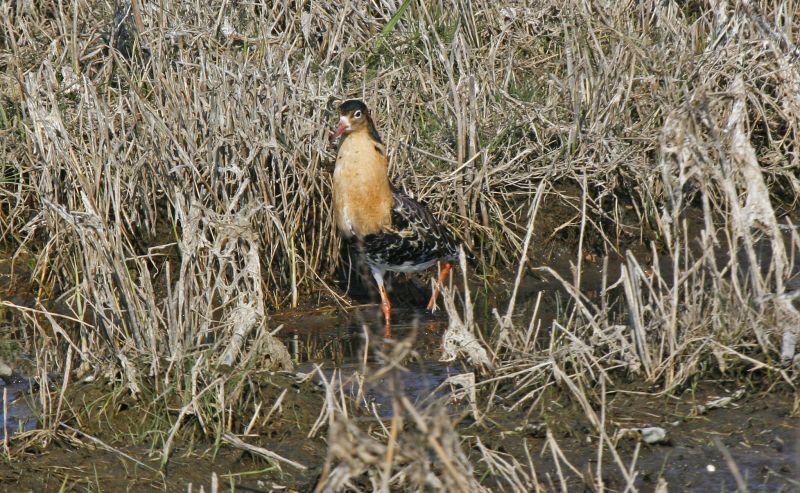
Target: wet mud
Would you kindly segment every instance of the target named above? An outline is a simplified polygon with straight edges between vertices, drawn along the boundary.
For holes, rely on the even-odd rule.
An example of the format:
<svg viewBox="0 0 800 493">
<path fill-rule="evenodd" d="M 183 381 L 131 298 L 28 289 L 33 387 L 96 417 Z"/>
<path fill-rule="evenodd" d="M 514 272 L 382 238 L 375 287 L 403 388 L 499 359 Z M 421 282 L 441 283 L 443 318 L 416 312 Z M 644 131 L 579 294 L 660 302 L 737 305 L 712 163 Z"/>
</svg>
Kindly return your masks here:
<svg viewBox="0 0 800 493">
<path fill-rule="evenodd" d="M 445 396 L 448 377 L 473 370 L 460 362 L 441 362 L 441 336 L 449 323 L 445 313 L 427 313 L 415 304 L 425 298 L 424 283 L 407 284 L 399 278 L 393 287 L 408 304 L 400 302 L 393 313 L 393 339 L 411 343 L 411 350 L 400 367 L 380 379 L 363 379 L 381 369 L 392 346 L 383 340 L 383 319 L 378 305 L 366 304 L 345 309 L 334 305 L 284 311 L 271 316 L 270 325 L 281 328 L 277 336 L 285 343 L 296 364 L 294 373 L 262 373 L 251 383 L 252 403 L 282 401 L 282 412 L 274 419 L 255 422 L 246 440 L 306 467 L 278 466 L 253 453 L 201 438 L 196 423 L 185 424 L 166 463 L 162 468 L 160 445 L 169 426 L 154 422 L 158 414 L 125 394 L 111 395 L 113 386 L 104 381 L 71 384 L 65 406 L 75 411 L 45 439 L 32 439 L 38 421 L 37 388 L 30 379 L 35 367 L 22 365 L 2 381 L 6 399 L 3 410 L 5 459 L 0 466 L 0 491 L 188 491 L 211 490 L 213 473 L 222 491 L 311 491 L 321 473 L 327 450 L 325 432 L 309 437 L 324 400 L 323 380 L 344 380 L 359 420 L 367 424 L 392 417 L 392 393 L 400 391 L 422 408 Z M 475 420 L 466 406 L 448 408 L 476 465 L 475 475 L 491 490 L 511 491 L 479 458 L 477 442 L 534 467 L 538 482 L 547 490 L 585 491 L 592 478 L 600 478 L 609 491 L 625 491 L 628 471 L 636 471 L 630 479 L 639 491 L 652 491 L 665 484 L 669 491 L 704 492 L 711 491 L 800 492 L 800 422 L 795 391 L 782 383 L 771 389 L 753 387 L 745 374 L 738 380 L 704 380 L 663 395 L 646 388 L 620 385 L 606 395 L 605 437 L 599 436 L 577 403 L 557 391 L 537 407 L 518 410 L 501 400 L 486 414 Z M 544 296 L 537 312 L 544 326 L 568 310 L 569 298 L 561 283 L 541 270 L 530 268 L 524 273 L 514 317 L 526 323 L 541 292 Z M 480 327 L 494 327 L 492 307 L 503 307 L 514 277 L 508 276 L 472 285 Z M 589 252 L 582 262 L 581 287 L 590 297 L 603 284 L 604 264 Z M 574 251 L 550 250 L 547 264 L 569 281 L 574 280 Z M 661 427 L 667 435 L 660 443 L 647 444 L 629 436 L 615 435 L 621 429 Z M 605 277 L 618 277 L 621 257 L 607 264 Z M 29 284 L 15 299 L 20 305 L 30 301 L 34 291 Z M 723 407 L 708 409 L 700 407 L 726 395 L 732 399 Z M 605 439 L 615 444 L 618 458 L 599 445 Z M 654 261 L 644 249 L 634 253 L 644 263 Z M 548 437 L 548 430 L 563 455 L 558 458 Z M 668 272 L 669 263 L 657 257 L 662 272 Z M 252 407 L 233 421 L 250 419 Z M 173 415 L 180 402 L 168 403 Z M 5 332 L 10 341 L 19 335 L 12 331 Z"/>
</svg>

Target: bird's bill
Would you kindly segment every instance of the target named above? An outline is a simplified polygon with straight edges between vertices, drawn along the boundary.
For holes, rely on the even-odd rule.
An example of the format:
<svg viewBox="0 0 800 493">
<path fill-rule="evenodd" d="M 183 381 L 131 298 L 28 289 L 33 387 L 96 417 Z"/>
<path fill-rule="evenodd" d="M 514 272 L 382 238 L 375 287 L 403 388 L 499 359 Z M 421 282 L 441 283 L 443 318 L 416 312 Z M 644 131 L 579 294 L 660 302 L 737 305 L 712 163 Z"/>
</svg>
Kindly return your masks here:
<svg viewBox="0 0 800 493">
<path fill-rule="evenodd" d="M 347 131 L 351 128 L 349 120 L 346 116 L 341 116 L 338 124 L 335 130 L 334 138 L 340 137 Z"/>
</svg>

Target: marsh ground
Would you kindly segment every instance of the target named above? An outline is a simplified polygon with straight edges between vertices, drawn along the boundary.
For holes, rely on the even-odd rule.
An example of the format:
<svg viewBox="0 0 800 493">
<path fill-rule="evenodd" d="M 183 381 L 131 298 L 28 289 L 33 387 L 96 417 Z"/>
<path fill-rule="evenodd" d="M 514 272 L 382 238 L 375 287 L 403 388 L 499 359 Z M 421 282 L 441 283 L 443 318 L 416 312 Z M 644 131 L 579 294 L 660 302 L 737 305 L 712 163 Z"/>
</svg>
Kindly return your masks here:
<svg viewBox="0 0 800 493">
<path fill-rule="evenodd" d="M 588 1 L 389 0 L 368 2 L 43 0 L 0 2 L 0 352 L 6 423 L 23 429 L 0 446 L 2 490 L 75 491 L 212 489 L 330 491 L 796 491 L 800 322 L 800 113 L 796 1 Z M 424 202 L 469 246 L 476 261 L 458 270 L 437 316 L 420 314 L 428 279 L 393 285 L 398 311 L 392 340 L 381 340 L 382 327 L 368 290 L 359 294 L 331 219 L 330 172 L 337 148 L 329 139 L 338 100 L 366 99 L 387 146 L 391 180 Z M 651 444 L 621 430 L 646 426 L 666 429 L 668 443 Z"/>
<path fill-rule="evenodd" d="M 264 376 L 264 386 L 273 390 L 273 399 L 285 389 L 289 392 L 282 405 L 291 410 L 291 422 L 271 422 L 267 428 L 251 431 L 250 439 L 256 444 L 306 466 L 307 470 L 277 465 L 250 453 L 205 441 L 177 443 L 167 467 L 162 470 L 156 452 L 141 441 L 143 424 L 136 402 L 115 402 L 116 406 L 91 420 L 71 424 L 106 444 L 102 445 L 62 428 L 44 445 L 15 451 L 14 459 L 0 466 L 0 483 L 5 491 L 187 491 L 188 484 L 211 491 L 211 473 L 216 473 L 221 491 L 312 491 L 323 467 L 327 445 L 323 437 L 307 437 L 324 402 L 322 389 L 312 380 L 289 374 Z M 662 477 L 671 491 L 700 492 L 737 490 L 737 473 L 751 492 L 800 492 L 800 420 L 796 417 L 791 389 L 781 385 L 770 390 L 751 387 L 745 380 L 715 379 L 695 382 L 689 389 L 658 396 L 626 384 L 607 395 L 606 430 L 659 426 L 668 431 L 665 443 L 643 444 L 634 437 L 620 437 L 617 449 L 623 461 L 637 472 L 635 485 L 643 491 L 653 491 Z M 530 453 L 540 482 L 556 489 L 558 474 L 545 432 L 554 433 L 564 458 L 581 469 L 565 472 L 569 491 L 584 487 L 583 475 L 594 476 L 598 459 L 595 444 L 599 439 L 578 405 L 555 395 L 538 409 L 505 411 L 502 404 L 476 422 L 463 405 L 450 409 L 468 450 L 478 439 L 486 446 L 521 458 Z M 328 376 L 337 367 L 346 379 L 351 372 L 362 370 L 359 346 L 363 346 L 363 325 L 347 317 L 314 317 L 306 327 L 302 317 L 295 319 L 285 342 L 305 348 Z M 428 399 L 449 375 L 464 371 L 460 364 L 442 364 L 436 357 L 443 320 L 435 320 L 417 334 L 421 356 L 396 374 L 404 393 L 416 401 Z M 91 409 L 106 399 L 110 386 L 106 383 L 76 384 L 68 396 L 69 405 Z M 391 414 L 391 397 L 384 382 L 376 382 L 364 392 L 364 403 L 376 404 L 387 423 Z M 602 483 L 612 491 L 624 489 L 625 480 L 613 471 L 612 459 L 606 455 Z M 477 474 L 490 490 L 502 484 L 480 461 L 476 452 Z M 732 400 L 718 409 L 701 410 L 709 402 L 728 397 Z M 398 337 L 407 336 L 414 328 L 401 322 L 397 326 Z M 311 372 L 311 360 L 299 365 L 298 372 Z M 364 423 L 378 419 L 362 410 Z M 364 309 L 371 318 L 375 309 Z"/>
<path fill-rule="evenodd" d="M 442 338 L 448 322 L 446 313 L 431 314 L 399 301 L 393 329 L 396 340 L 409 340 L 414 352 L 398 369 L 366 384 L 360 376 L 380 371 L 385 364 L 378 357 L 382 343 L 382 314 L 376 305 L 348 308 L 310 306 L 274 313 L 270 318 L 297 365 L 292 372 L 262 372 L 251 377 L 262 402 L 281 402 L 280 418 L 259 423 L 245 435 L 248 441 L 305 466 L 303 470 L 205 439 L 188 436 L 178 440 L 164 469 L 148 435 L 165 431 L 141 412 L 141 405 L 108 380 L 72 384 L 63 405 L 82 410 L 66 427 L 57 427 L 45 446 L 35 442 L 25 447 L 25 434 L 10 440 L 14 459 L 0 466 L 0 483 L 5 491 L 186 491 L 212 490 L 212 472 L 221 491 L 313 491 L 323 469 L 328 446 L 324 436 L 308 437 L 325 403 L 322 379 L 341 378 L 344 390 L 357 404 L 353 415 L 367 429 L 389 423 L 393 412 L 393 394 L 398 391 L 420 407 L 434 405 L 450 391 L 446 378 L 474 370 L 462 362 L 440 362 Z M 746 375 L 699 379 L 665 394 L 622 377 L 603 398 L 606 432 L 612 434 L 619 457 L 635 474 L 634 486 L 652 492 L 664 481 L 670 491 L 700 492 L 745 490 L 755 492 L 800 492 L 800 422 L 791 386 L 779 383 L 769 389 L 759 386 L 756 376 Z M 530 457 L 540 484 L 556 491 L 560 473 L 568 490 L 581 489 L 598 470 L 597 461 L 604 462 L 602 477 L 595 479 L 611 491 L 625 490 L 626 480 L 616 472 L 611 455 L 598 456 L 596 444 L 601 439 L 577 402 L 554 389 L 537 406 L 518 408 L 500 398 L 495 408 L 476 419 L 465 400 L 447 405 L 482 484 L 491 490 L 507 487 L 482 461 L 476 443 L 511 456 Z M 539 318 L 553 319 L 566 308 L 557 306 L 566 295 L 554 280 L 533 272 L 523 281 L 517 319 L 528 317 L 539 293 L 544 293 L 544 302 L 539 308 Z M 11 411 L 36 409 L 36 382 L 17 368 Z M 668 436 L 652 445 L 619 430 L 661 426 Z M 491 296 L 478 297 L 479 326 L 492 327 L 490 306 L 505 296 L 495 291 Z M 396 281 L 398 292 L 425 291 L 418 282 L 402 279 Z M 600 277 L 587 268 L 586 291 L 599 290 Z M 24 412 L 28 431 L 36 428 L 36 412 Z M 57 389 L 62 377 L 51 375 L 53 391 Z M 564 457 L 554 461 L 554 443 Z M 15 301 L 30 305 L 22 296 Z M 6 284 L 4 294 L 14 287 Z M 368 482 L 358 487 L 369 490 Z M 18 341 L 4 341 L 18 347 Z"/>
</svg>

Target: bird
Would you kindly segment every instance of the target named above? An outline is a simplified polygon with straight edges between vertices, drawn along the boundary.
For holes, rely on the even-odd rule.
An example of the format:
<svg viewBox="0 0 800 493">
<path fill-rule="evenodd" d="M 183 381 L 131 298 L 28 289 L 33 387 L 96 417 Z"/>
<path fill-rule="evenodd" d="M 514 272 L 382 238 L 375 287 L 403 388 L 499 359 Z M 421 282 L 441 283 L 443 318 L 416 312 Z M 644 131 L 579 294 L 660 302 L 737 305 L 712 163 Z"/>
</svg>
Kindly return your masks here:
<svg viewBox="0 0 800 493">
<path fill-rule="evenodd" d="M 333 210 L 337 228 L 346 239 L 355 240 L 376 282 L 381 298 L 381 306 L 385 322 L 385 336 L 391 337 L 391 306 L 384 280 L 386 272 L 419 272 L 439 264 L 439 277 L 427 307 L 431 312 L 435 309 L 437 296 L 451 269 L 453 263 L 458 257 L 460 245 L 448 227 L 435 218 L 425 206 L 402 191 L 389 180 L 386 148 L 376 128 L 366 104 L 362 100 L 349 99 L 339 105 L 339 120 L 332 137 L 340 139 L 333 175 Z"/>
</svg>

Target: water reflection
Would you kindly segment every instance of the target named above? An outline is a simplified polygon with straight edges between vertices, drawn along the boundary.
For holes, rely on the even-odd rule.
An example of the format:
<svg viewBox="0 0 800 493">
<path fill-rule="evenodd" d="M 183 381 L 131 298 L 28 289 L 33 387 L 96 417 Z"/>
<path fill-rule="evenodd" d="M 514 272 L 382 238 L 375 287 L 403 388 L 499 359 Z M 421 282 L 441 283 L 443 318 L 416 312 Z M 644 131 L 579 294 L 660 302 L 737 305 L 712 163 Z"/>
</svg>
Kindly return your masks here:
<svg viewBox="0 0 800 493">
<path fill-rule="evenodd" d="M 3 441 L 17 433 L 34 430 L 37 426 L 38 422 L 35 415 L 28 404 L 28 400 L 30 388 L 30 382 L 22 380 L 17 380 L 7 383 L 2 379 L 0 379 L 0 387 L 2 390 L 2 408 L 0 408 L 0 417 L 2 424 L 2 431 L 0 431 Z"/>
<path fill-rule="evenodd" d="M 391 416 L 391 397 L 396 389 L 417 405 L 423 405 L 447 394 L 441 388 L 448 377 L 465 372 L 460 362 L 440 362 L 442 335 L 447 327 L 447 316 L 442 313 L 432 315 L 422 310 L 394 310 L 392 316 L 392 342 L 383 338 L 384 328 L 382 317 L 376 317 L 374 307 L 357 309 L 344 314 L 308 315 L 278 319 L 285 326 L 279 335 L 288 346 L 300 373 L 314 373 L 319 366 L 326 378 L 331 378 L 336 371 L 358 404 L 370 410 L 374 408 L 380 416 Z M 410 350 L 394 371 L 379 374 L 386 363 L 386 356 L 396 344 L 409 344 Z"/>
</svg>

